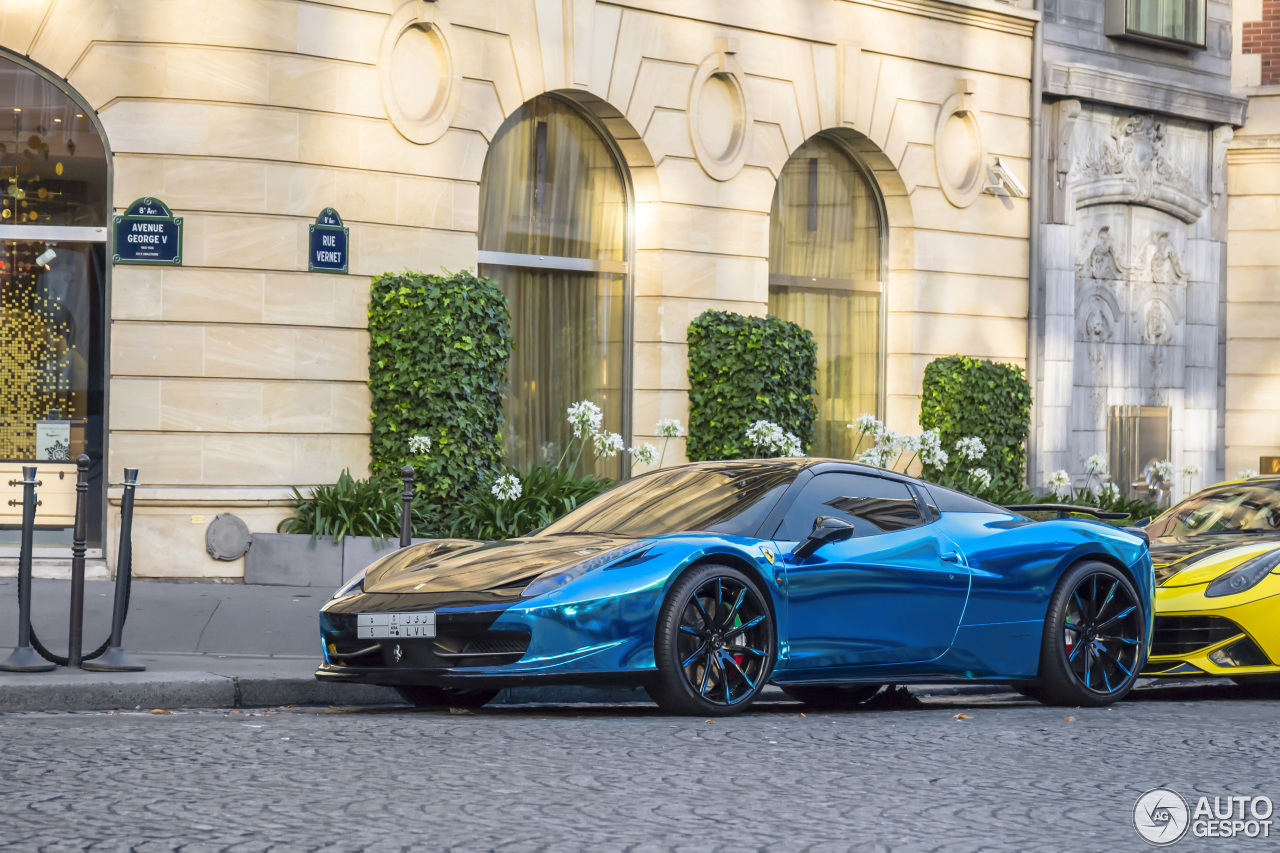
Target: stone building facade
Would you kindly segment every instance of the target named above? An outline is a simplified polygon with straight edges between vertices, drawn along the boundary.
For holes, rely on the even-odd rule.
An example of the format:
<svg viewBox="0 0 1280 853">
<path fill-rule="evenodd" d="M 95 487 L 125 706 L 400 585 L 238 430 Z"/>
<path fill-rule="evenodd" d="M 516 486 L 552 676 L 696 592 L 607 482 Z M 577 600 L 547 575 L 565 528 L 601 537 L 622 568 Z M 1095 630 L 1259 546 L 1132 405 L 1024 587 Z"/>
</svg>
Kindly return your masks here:
<svg viewBox="0 0 1280 853">
<path fill-rule="evenodd" d="M 548 275 L 609 277 L 620 377 L 613 391 L 629 443 L 651 439 L 659 417 L 687 418 L 685 329 L 707 307 L 763 314 L 775 299 L 807 289 L 823 306 L 859 296 L 861 396 L 897 429 L 916 429 L 922 370 L 933 357 L 959 352 L 1025 364 L 1027 339 L 1028 202 L 987 188 L 994 158 L 1025 185 L 1028 179 L 1033 11 L 990 0 L 794 0 L 784 3 L 653 0 L 7 0 L 0 8 L 0 49 L 13 92 L 38 77 L 64 93 L 63 109 L 101 146 L 108 195 L 77 232 L 24 232 L 10 219 L 0 229 L 28 284 L 47 292 L 60 260 L 38 261 L 58 239 L 87 241 L 83 257 L 99 257 L 109 219 L 140 198 L 160 199 L 183 221 L 182 262 L 164 267 L 107 263 L 100 275 L 101 314 L 83 418 L 43 403 L 18 426 L 100 434 L 99 444 L 76 438 L 95 458 L 94 490 L 108 498 L 95 522 L 94 551 L 108 559 L 123 468 L 140 468 L 134 552 L 139 576 L 240 576 L 242 561 L 216 562 L 205 553 L 205 527 L 218 513 L 235 513 L 254 531 L 271 531 L 288 511 L 289 487 L 332 482 L 344 468 L 363 473 L 369 460 L 366 309 L 371 276 L 387 271 L 472 268 L 545 284 Z M 1157 311 L 1114 286 L 1083 312 L 1115 324 L 1104 346 L 1130 348 L 1137 363 L 1169 336 L 1178 343 L 1159 368 L 1177 373 L 1202 367 L 1190 353 L 1213 295 L 1189 291 L 1217 287 L 1221 231 L 1211 175 L 1216 125 L 1233 122 L 1235 103 L 1150 117 L 1161 104 L 1093 101 L 1069 73 L 1055 93 L 1080 107 L 1047 106 L 1075 128 L 1057 177 L 1074 200 L 1053 264 L 1068 276 L 1106 267 L 1109 244 L 1118 270 L 1162 297 Z M 576 249 L 559 259 L 526 249 L 493 249 L 482 222 L 496 141 L 527 130 L 530 162 L 555 161 L 544 126 L 606 151 L 618 176 L 622 238 L 608 253 Z M 841 272 L 819 256 L 782 268 L 770 252 L 774 205 L 811 205 L 811 223 L 847 202 L 820 200 L 830 181 L 796 181 L 796 199 L 777 198 L 787 169 L 850 180 L 866 200 L 854 224 L 865 273 Z M 308 228 L 325 207 L 338 210 L 350 231 L 347 275 L 308 271 Z M 1214 355 L 1180 424 L 1189 451 L 1210 459 L 1217 386 Z M 66 139 L 44 124 L 7 150 L 14 183 L 31 179 L 21 166 L 65 157 Z M 1172 155 L 1195 150 L 1205 173 L 1159 171 Z M 65 548 L 65 516 L 47 517 L 46 541 Z M 1048 393 L 1067 406 L 1076 387 L 1065 370 Z M 1100 171 L 1077 154 L 1092 146 L 1110 157 Z M 1040 440 L 1047 459 L 1079 452 Z M 1073 298 L 1055 292 L 1049 302 L 1070 316 Z M 4 463 L 8 473 L 35 451 L 22 449 Z M 1199 86 L 1199 65 L 1178 85 Z M 1052 339 L 1045 366 L 1061 362 Z M 67 469 L 42 457 L 48 475 Z"/>
<path fill-rule="evenodd" d="M 1042 207 L 1032 339 L 1036 405 L 1030 477 L 1034 486 L 1052 471 L 1065 468 L 1081 486 L 1090 455 L 1107 454 L 1112 481 L 1135 496 L 1148 494 L 1145 483 L 1155 461 L 1171 460 L 1176 470 L 1197 470 L 1172 484 L 1175 496 L 1221 479 L 1225 464 L 1222 450 L 1228 391 L 1226 383 L 1227 148 L 1244 117 L 1245 99 L 1231 93 L 1231 7 L 1222 3 L 1150 4 L 1140 0 L 1050 0 L 1045 5 Z"/>
</svg>

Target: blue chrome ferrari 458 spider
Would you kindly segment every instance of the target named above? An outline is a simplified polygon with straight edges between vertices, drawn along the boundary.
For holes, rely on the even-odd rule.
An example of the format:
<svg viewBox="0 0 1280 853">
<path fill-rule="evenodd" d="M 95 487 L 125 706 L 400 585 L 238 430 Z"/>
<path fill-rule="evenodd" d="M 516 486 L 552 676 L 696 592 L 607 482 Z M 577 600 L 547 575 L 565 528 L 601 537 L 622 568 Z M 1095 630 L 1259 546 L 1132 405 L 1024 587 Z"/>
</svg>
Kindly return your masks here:
<svg viewBox="0 0 1280 853">
<path fill-rule="evenodd" d="M 1003 508 L 893 472 L 845 462 L 805 459 L 697 463 L 653 472 L 624 482 L 533 535 L 505 541 L 438 540 L 403 549 L 377 562 L 342 587 L 319 613 L 325 658 L 318 679 L 390 685 L 416 705 L 480 705 L 503 687 L 539 683 L 603 683 L 641 685 L 667 711 L 704 715 L 731 714 L 747 708 L 768 682 L 805 703 L 834 707 L 866 701 L 884 683 L 1009 682 L 1046 703 L 1097 706 L 1118 700 L 1130 690 L 1146 659 L 1153 611 L 1154 579 L 1147 543 L 1137 535 L 1099 523 L 1066 519 L 1040 522 Z"/>
</svg>

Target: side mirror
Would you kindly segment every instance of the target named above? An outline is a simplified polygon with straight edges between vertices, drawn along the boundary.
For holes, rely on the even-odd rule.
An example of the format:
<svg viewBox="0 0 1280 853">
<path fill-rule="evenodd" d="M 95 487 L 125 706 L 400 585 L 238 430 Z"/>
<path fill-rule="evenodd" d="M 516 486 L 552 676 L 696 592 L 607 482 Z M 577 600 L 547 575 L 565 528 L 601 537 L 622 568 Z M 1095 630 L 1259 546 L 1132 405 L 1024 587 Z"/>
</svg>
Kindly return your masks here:
<svg viewBox="0 0 1280 853">
<path fill-rule="evenodd" d="M 815 520 L 812 532 L 807 538 L 798 544 L 793 553 L 796 558 L 807 558 L 817 551 L 821 547 L 830 543 L 844 541 L 852 538 L 854 534 L 854 526 L 848 522 L 836 517 L 820 516 Z"/>
</svg>

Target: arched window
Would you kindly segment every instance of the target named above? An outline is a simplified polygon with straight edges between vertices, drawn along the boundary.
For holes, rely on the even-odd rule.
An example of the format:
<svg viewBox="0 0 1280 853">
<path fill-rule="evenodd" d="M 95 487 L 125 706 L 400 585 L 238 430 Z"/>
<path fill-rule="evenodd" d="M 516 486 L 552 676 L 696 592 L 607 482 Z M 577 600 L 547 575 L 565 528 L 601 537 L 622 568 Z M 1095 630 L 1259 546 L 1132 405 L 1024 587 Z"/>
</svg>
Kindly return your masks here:
<svg viewBox="0 0 1280 853">
<path fill-rule="evenodd" d="M 838 142 L 819 136 L 803 144 L 787 162 L 779 178 L 771 210 L 769 269 L 769 312 L 812 331 L 817 343 L 817 373 L 818 409 L 812 454 L 849 459 L 858 438 L 845 426 L 861 413 L 879 413 L 882 331 L 882 216 L 878 197 L 870 179 Z"/>
<path fill-rule="evenodd" d="M 479 239 L 481 273 L 497 280 L 508 298 L 512 316 L 514 347 L 503 431 L 509 459 L 515 465 L 557 460 L 570 437 L 565 410 L 579 400 L 591 400 L 604 410 L 604 430 L 625 434 L 627 403 L 625 353 L 626 327 L 629 322 L 626 251 L 627 190 L 622 171 L 610 145 L 576 108 L 554 97 L 542 96 L 528 102 L 507 119 L 494 138 L 485 163 L 481 183 Z M 621 472 L 621 459 L 603 461 L 596 472 L 617 478 Z"/>
<path fill-rule="evenodd" d="M 62 88 L 22 61 L 0 55 L 0 484 L 20 477 L 22 465 L 35 465 L 42 484 L 35 544 L 65 547 L 71 542 L 76 456 L 83 453 L 91 458 L 87 519 L 90 548 L 101 548 L 104 438 L 104 328 L 105 248 L 109 204 L 107 151 L 91 112 Z M 0 500 L 0 549 L 18 544 L 21 508 L 8 506 Z"/>
</svg>

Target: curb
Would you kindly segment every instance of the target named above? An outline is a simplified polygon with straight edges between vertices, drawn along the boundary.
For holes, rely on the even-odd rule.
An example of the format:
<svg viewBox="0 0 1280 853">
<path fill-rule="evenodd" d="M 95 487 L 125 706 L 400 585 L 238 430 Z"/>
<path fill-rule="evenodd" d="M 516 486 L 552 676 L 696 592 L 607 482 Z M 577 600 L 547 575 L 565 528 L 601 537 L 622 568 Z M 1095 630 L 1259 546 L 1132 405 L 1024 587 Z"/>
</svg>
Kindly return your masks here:
<svg viewBox="0 0 1280 853">
<path fill-rule="evenodd" d="M 266 707 L 290 705 L 339 705 L 346 706 L 401 705 L 406 704 L 392 688 L 368 685 L 321 682 L 309 677 L 277 676 L 233 676 L 197 671 L 114 673 L 106 677 L 65 671 L 34 675 L 17 681 L 7 678 L 0 685 L 0 712 L 65 711 L 90 711 L 123 708 L 157 709 Z M 640 688 L 598 688 L 567 686 L 506 688 L 493 700 L 492 705 L 594 703 L 598 705 L 649 701 L 647 696 Z"/>
</svg>

